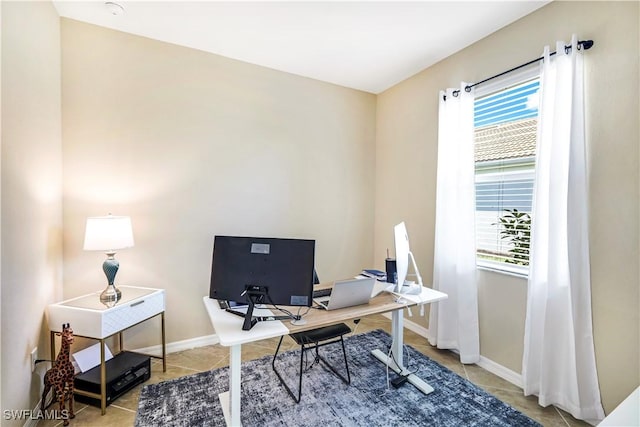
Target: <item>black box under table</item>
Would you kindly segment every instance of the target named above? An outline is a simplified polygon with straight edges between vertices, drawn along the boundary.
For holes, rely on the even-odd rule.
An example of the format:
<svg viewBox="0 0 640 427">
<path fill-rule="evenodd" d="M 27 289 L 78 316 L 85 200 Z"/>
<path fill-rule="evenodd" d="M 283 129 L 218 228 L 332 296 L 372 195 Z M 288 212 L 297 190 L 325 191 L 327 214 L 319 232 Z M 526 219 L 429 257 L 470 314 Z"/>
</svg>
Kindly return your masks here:
<svg viewBox="0 0 640 427">
<path fill-rule="evenodd" d="M 150 360 L 149 356 L 132 352 L 124 351 L 116 355 L 111 359 L 106 362 L 106 405 L 110 404 L 119 397 L 137 385 L 144 382 L 150 378 L 151 371 Z M 93 393 L 100 394 L 100 385 L 101 381 L 100 372 L 100 364 L 90 370 L 80 374 L 75 377 L 74 384 L 75 389 Z M 75 394 L 76 401 L 90 404 L 99 407 L 101 406 L 100 399 L 81 395 Z"/>
</svg>

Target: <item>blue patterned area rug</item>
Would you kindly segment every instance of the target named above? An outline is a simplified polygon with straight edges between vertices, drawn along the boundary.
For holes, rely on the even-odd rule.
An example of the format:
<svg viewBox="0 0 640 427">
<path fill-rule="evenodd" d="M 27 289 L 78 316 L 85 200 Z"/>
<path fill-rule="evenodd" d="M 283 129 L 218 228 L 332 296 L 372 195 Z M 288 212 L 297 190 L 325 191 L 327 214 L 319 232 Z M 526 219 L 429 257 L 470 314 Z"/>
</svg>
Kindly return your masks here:
<svg viewBox="0 0 640 427">
<path fill-rule="evenodd" d="M 296 404 L 279 382 L 271 367 L 271 355 L 242 364 L 242 422 L 244 426 L 463 426 L 539 426 L 539 424 L 478 387 L 408 346 L 405 350 L 405 362 L 435 389 L 427 396 L 408 383 L 397 389 L 386 386 L 386 366 L 371 355 L 371 351 L 377 348 L 387 352 L 392 338 L 381 329 L 347 338 L 346 343 L 351 374 L 351 385 L 345 384 L 321 364 L 315 365 L 304 374 L 301 403 Z M 145 386 L 141 391 L 135 423 L 136 427 L 165 426 L 225 426 L 218 394 L 228 390 L 228 367 Z M 278 355 L 278 368 L 294 391 L 297 391 L 297 375 L 299 364 L 299 349 Z M 336 366 L 344 369 L 341 346 L 336 344 L 320 348 L 320 352 Z M 313 352 L 308 352 L 309 362 L 313 362 Z"/>
</svg>

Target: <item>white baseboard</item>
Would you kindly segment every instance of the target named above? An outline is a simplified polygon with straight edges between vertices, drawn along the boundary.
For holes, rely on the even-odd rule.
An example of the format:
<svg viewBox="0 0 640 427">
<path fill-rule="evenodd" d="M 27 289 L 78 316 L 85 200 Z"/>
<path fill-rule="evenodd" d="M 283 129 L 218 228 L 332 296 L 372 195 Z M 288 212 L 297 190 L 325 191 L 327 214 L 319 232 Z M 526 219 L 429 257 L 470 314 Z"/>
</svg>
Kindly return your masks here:
<svg viewBox="0 0 640 427">
<path fill-rule="evenodd" d="M 166 348 L 167 354 L 215 344 L 219 343 L 219 340 L 215 334 L 198 337 L 170 343 L 167 343 Z M 428 329 L 423 326 L 405 318 L 404 325 L 406 328 L 426 338 Z M 161 345 L 156 345 L 135 349 L 131 349 L 131 351 L 160 356 L 162 351 Z M 387 312 L 383 316 L 389 318 L 391 317 Z"/>
<path fill-rule="evenodd" d="M 522 375 L 507 368 L 483 356 L 480 356 L 480 361 L 476 364 L 491 373 L 523 389 L 523 384 Z M 428 333 L 428 328 L 411 321 L 405 315 L 404 322 L 404 327 L 427 339 Z M 391 317 L 390 313 L 385 313 L 384 316 L 390 319 Z"/>
<path fill-rule="evenodd" d="M 425 337 L 425 339 L 426 339 L 428 332 L 428 328 L 425 327 L 414 322 L 410 320 L 405 315 L 403 323 L 405 328 L 410 330 L 421 336 Z M 391 320 L 391 314 L 389 313 L 385 313 L 381 315 L 385 317 Z"/>
<path fill-rule="evenodd" d="M 36 427 L 41 419 L 44 419 L 45 415 L 41 411 L 40 406 L 41 408 L 42 399 L 39 399 L 34 409 L 32 409 L 31 414 L 22 414 L 27 418 L 22 427 Z M 57 403 L 52 405 L 50 409 L 45 409 L 45 411 L 56 411 L 57 407 Z"/>
<path fill-rule="evenodd" d="M 166 349 L 167 354 L 173 353 L 205 346 L 217 344 L 219 341 L 216 334 L 198 337 L 166 344 Z M 423 326 L 405 318 L 404 327 L 426 338 L 428 329 Z M 141 348 L 131 349 L 131 351 L 160 356 L 162 351 L 161 344 Z M 391 318 L 390 314 L 386 313 L 382 315 L 390 319 Z"/>
<path fill-rule="evenodd" d="M 220 341 L 214 333 L 213 335 L 202 336 L 166 344 L 166 350 L 167 354 L 216 344 Z M 160 344 L 142 348 L 132 349 L 131 351 L 154 355 L 157 356 L 161 356 L 162 352 L 162 348 Z"/>
<path fill-rule="evenodd" d="M 23 426 L 24 427 L 36 427 L 38 423 L 39 420 L 36 418 L 28 418 Z M 41 406 L 42 399 L 40 399 L 37 403 L 35 408 L 34 408 L 32 413 L 37 414 L 40 409 L 40 404 Z"/>
<path fill-rule="evenodd" d="M 521 374 L 513 371 L 481 355 L 477 365 L 497 376 L 523 389 L 523 382 Z M 167 354 L 215 344 L 219 342 L 216 334 L 169 343 L 166 346 Z M 428 332 L 428 328 L 412 321 L 405 316 L 404 321 L 404 327 L 427 339 Z M 147 347 L 135 349 L 133 351 L 160 356 L 161 354 L 161 344 Z M 385 312 L 384 316 L 390 319 L 391 315 Z M 24 427 L 33 427 L 28 425 Z"/>
<path fill-rule="evenodd" d="M 522 375 L 507 368 L 485 357 L 481 356 L 477 365 L 499 377 L 523 389 L 523 384 Z"/>
</svg>

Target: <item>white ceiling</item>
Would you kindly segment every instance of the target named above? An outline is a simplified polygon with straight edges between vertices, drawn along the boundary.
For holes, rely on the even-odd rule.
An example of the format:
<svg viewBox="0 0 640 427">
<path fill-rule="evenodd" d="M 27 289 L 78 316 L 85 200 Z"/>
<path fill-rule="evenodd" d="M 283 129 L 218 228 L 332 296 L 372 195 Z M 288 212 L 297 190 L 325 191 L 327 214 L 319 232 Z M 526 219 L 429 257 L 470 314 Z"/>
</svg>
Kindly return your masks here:
<svg viewBox="0 0 640 427">
<path fill-rule="evenodd" d="M 373 93 L 379 93 L 401 81 L 545 5 L 549 1 L 424 1 L 404 2 L 362 1 L 350 2 L 328 1 L 309 2 L 303 1 L 278 2 L 264 1 L 253 2 L 235 1 L 143 1 L 111 0 L 123 6 L 125 12 L 120 16 L 112 15 L 104 0 L 75 1 L 53 0 L 54 5 L 61 16 L 146 37 L 210 52 L 234 59 Z"/>
</svg>

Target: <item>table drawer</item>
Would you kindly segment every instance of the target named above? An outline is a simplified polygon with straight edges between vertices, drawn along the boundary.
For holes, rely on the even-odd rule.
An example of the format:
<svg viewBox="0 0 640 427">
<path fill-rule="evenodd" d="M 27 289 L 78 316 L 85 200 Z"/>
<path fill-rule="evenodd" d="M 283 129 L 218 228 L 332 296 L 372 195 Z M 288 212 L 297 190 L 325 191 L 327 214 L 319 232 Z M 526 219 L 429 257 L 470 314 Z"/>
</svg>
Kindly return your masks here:
<svg viewBox="0 0 640 427">
<path fill-rule="evenodd" d="M 117 306 L 103 314 L 102 321 L 102 337 L 111 335 L 121 330 L 136 324 L 150 317 L 158 314 L 164 311 L 165 306 L 164 299 L 164 292 L 159 292 L 119 307 Z"/>
<path fill-rule="evenodd" d="M 100 339 L 105 338 L 165 311 L 165 293 L 164 289 L 141 288 L 122 286 L 121 289 L 123 297 L 114 307 L 107 307 L 99 302 L 99 293 L 91 294 L 65 301 L 61 303 L 49 305 L 48 310 L 50 331 L 60 332 L 62 324 L 69 323 L 75 335 Z"/>
</svg>

